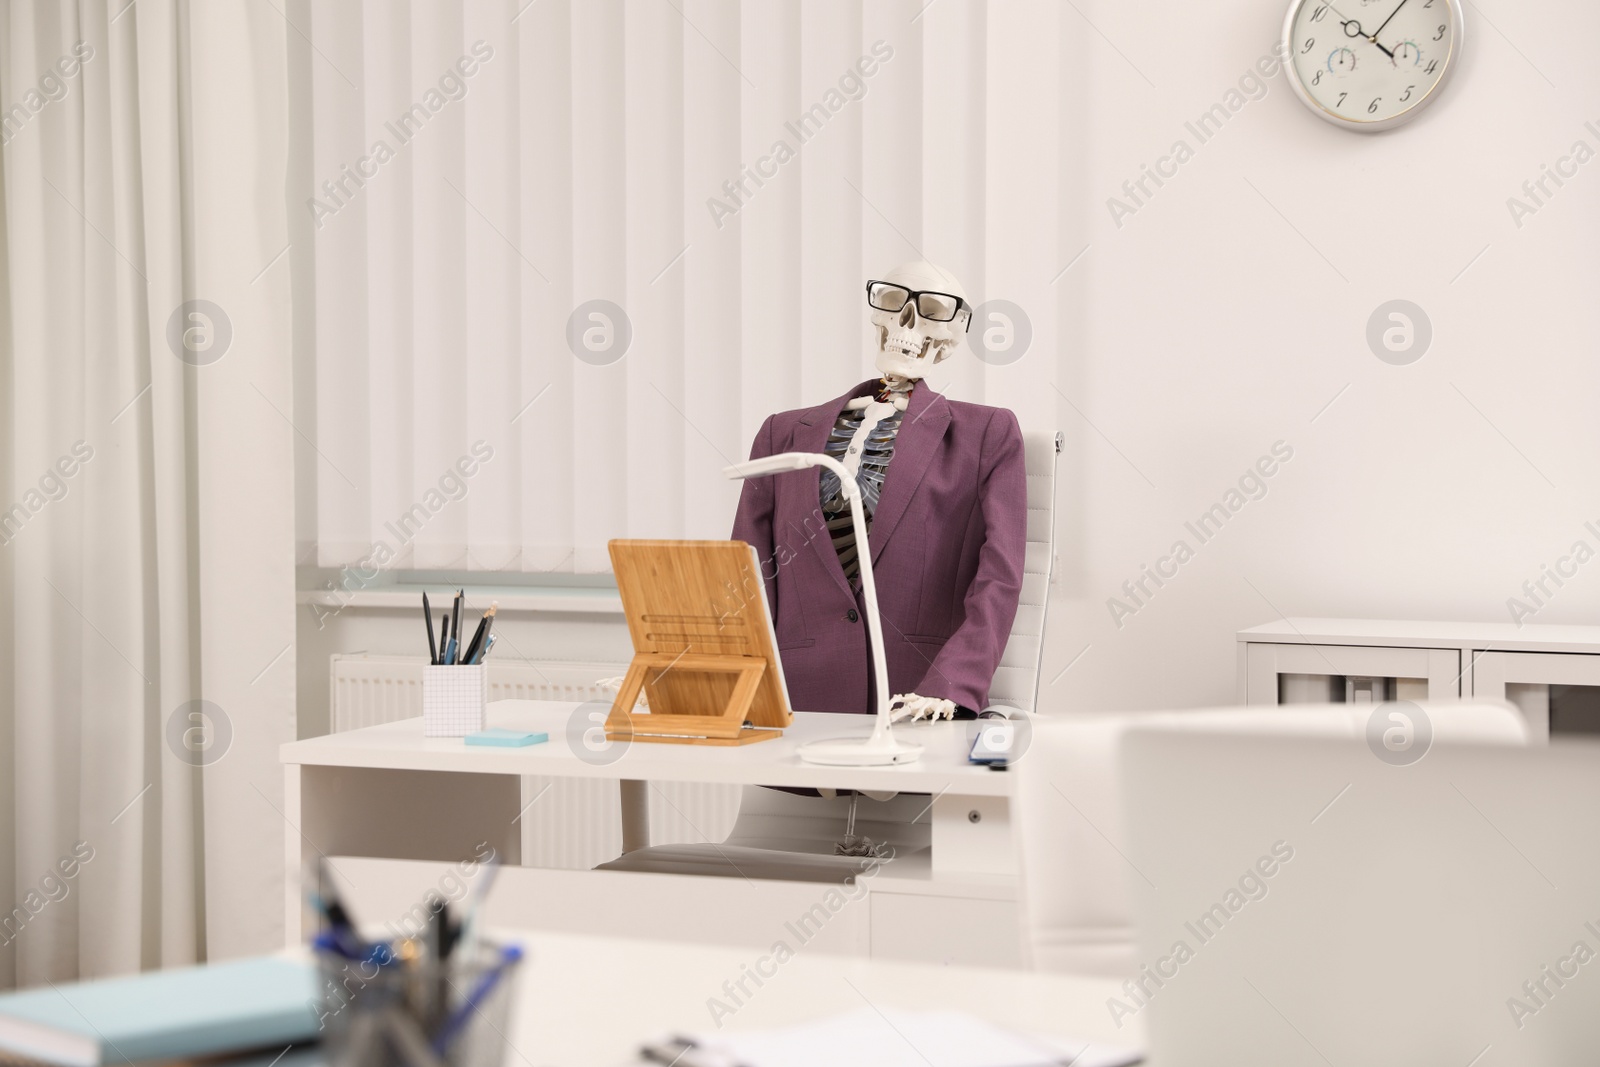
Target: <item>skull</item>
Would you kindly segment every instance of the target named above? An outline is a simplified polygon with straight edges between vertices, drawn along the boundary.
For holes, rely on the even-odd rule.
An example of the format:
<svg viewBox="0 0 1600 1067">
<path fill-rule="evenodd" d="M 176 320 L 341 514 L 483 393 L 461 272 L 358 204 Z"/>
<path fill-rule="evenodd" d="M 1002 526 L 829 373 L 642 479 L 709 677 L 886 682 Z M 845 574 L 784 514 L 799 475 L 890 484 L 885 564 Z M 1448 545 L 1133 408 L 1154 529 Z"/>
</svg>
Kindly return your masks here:
<svg viewBox="0 0 1600 1067">
<path fill-rule="evenodd" d="M 871 318 L 877 333 L 876 367 L 883 376 L 916 380 L 923 377 L 933 365 L 945 359 L 960 341 L 970 321 L 970 311 L 963 288 L 951 273 L 925 261 L 915 261 L 897 267 L 879 280 L 919 292 L 938 292 L 960 297 L 963 305 L 951 321 L 935 321 L 922 316 L 915 300 L 908 301 L 896 311 L 872 310 Z"/>
</svg>

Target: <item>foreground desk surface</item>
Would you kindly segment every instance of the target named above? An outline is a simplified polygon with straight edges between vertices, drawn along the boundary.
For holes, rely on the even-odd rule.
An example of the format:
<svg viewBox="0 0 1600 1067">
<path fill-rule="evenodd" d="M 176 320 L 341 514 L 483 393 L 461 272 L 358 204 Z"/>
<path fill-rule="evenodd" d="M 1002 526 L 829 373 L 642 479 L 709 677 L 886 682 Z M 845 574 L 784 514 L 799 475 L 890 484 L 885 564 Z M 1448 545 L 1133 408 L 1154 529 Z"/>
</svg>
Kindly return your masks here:
<svg viewBox="0 0 1600 1067">
<path fill-rule="evenodd" d="M 640 1063 L 634 1056 L 640 1041 L 673 1033 L 716 1031 L 706 1000 L 722 996 L 724 982 L 737 979 L 758 957 L 747 950 L 533 932 L 502 931 L 498 936 L 521 942 L 531 953 L 518 989 L 518 1004 L 507 1038 L 515 1049 L 505 1063 L 597 1067 Z M 1120 1031 L 1110 1019 L 1105 1002 L 1121 991 L 1113 981 L 995 969 L 872 961 L 807 952 L 803 948 L 724 1022 L 726 1030 L 763 1028 L 797 1023 L 864 1008 L 958 1009 L 1020 1031 L 1137 1047 L 1144 1041 L 1138 1018 L 1125 1020 Z"/>
<path fill-rule="evenodd" d="M 782 738 L 736 747 L 636 742 L 598 750 L 604 706 L 593 702 L 499 701 L 489 704 L 488 726 L 549 733 L 550 741 L 523 748 L 468 747 L 458 738 L 424 738 L 421 717 L 284 744 L 279 751 L 284 764 L 628 780 L 687 781 L 938 793 L 949 789 L 968 796 L 1010 796 L 1010 775 L 967 763 L 975 724 L 968 722 L 897 726 L 896 735 L 924 746 L 923 758 L 910 765 L 875 768 L 841 768 L 807 765 L 795 753 L 799 745 L 812 740 L 869 734 L 872 723 L 867 716 L 798 712 Z"/>
</svg>

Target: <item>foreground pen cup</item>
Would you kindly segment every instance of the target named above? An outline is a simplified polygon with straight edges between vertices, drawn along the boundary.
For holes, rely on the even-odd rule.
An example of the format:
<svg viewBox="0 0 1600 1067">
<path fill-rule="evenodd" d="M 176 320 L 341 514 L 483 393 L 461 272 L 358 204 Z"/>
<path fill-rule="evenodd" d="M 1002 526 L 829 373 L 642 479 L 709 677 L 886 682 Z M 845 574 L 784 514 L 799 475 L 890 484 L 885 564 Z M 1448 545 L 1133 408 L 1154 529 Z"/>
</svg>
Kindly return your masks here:
<svg viewBox="0 0 1600 1067">
<path fill-rule="evenodd" d="M 462 737 L 485 729 L 488 682 L 487 664 L 425 666 L 423 680 L 423 701 L 424 735 L 428 737 Z"/>
<path fill-rule="evenodd" d="M 318 1012 L 326 1067 L 501 1067 L 507 1059 L 508 1019 L 522 957 L 521 948 L 481 943 L 475 952 L 463 949 L 450 956 L 443 968 L 420 952 L 407 959 L 407 946 L 402 943 L 392 952 L 380 944 L 364 959 L 325 949 L 317 949 L 320 997 Z"/>
</svg>

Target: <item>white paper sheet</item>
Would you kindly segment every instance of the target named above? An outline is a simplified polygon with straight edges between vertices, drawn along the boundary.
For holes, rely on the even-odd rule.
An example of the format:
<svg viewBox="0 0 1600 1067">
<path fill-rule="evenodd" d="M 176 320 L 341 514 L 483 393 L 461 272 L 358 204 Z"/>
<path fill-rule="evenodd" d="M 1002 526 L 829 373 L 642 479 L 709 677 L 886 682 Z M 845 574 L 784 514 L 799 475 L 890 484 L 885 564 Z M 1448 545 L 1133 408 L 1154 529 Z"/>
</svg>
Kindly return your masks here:
<svg viewBox="0 0 1600 1067">
<path fill-rule="evenodd" d="M 787 1028 L 714 1035 L 688 1035 L 698 1046 L 687 1059 L 723 1067 L 851 1067 L 1059 1067 L 1123 1067 L 1140 1062 L 1140 1054 L 1130 1049 L 1021 1035 L 959 1012 L 867 1009 Z"/>
</svg>

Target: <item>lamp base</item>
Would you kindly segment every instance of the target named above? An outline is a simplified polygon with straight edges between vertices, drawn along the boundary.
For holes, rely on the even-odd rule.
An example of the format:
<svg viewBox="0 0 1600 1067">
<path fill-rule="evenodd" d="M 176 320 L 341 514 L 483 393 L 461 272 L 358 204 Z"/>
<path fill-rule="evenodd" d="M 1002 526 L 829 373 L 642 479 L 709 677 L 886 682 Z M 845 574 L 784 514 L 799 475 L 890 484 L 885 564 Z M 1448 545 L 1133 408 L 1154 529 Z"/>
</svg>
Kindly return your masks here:
<svg viewBox="0 0 1600 1067">
<path fill-rule="evenodd" d="M 924 747 L 918 744 L 901 742 L 890 736 L 879 739 L 867 738 L 842 738 L 813 741 L 798 747 L 797 753 L 803 762 L 829 766 L 884 766 L 910 763 L 920 759 Z"/>
</svg>

